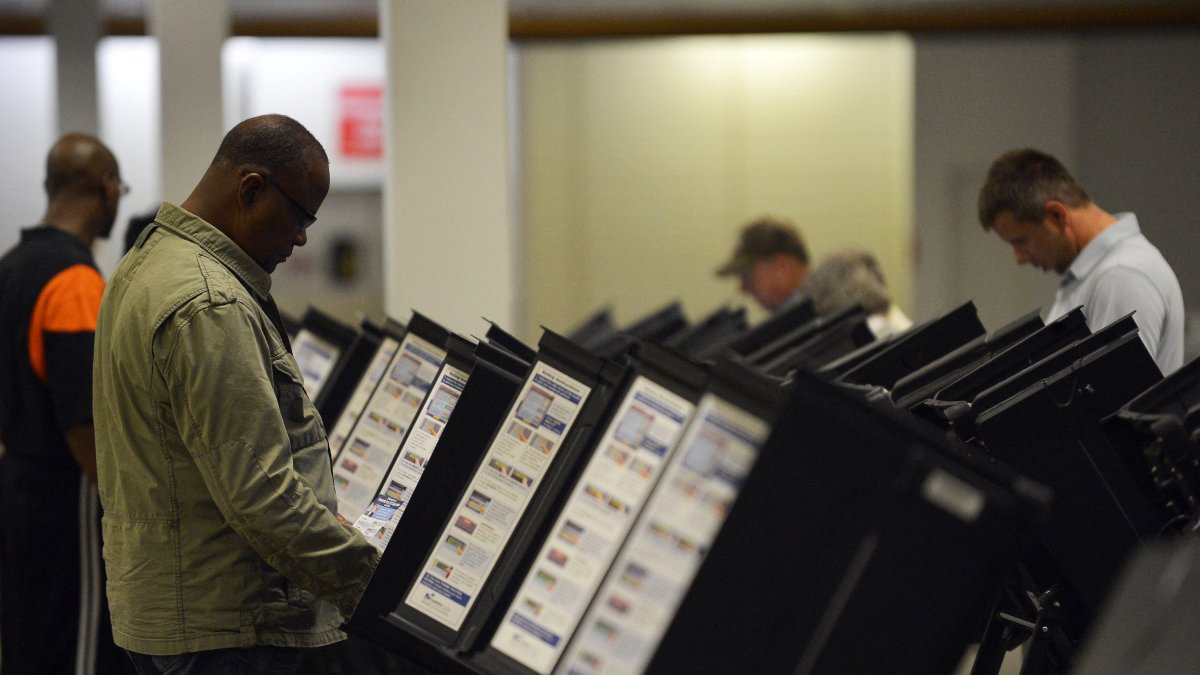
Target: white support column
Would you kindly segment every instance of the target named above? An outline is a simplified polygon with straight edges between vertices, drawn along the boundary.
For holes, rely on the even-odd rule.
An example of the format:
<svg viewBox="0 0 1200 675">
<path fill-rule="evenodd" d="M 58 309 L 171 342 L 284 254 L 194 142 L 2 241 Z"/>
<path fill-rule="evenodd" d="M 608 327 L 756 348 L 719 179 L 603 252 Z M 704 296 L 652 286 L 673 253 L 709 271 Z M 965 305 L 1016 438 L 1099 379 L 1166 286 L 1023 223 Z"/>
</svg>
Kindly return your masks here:
<svg viewBox="0 0 1200 675">
<path fill-rule="evenodd" d="M 384 207 L 384 293 L 386 310 L 391 316 L 405 321 L 413 309 L 458 332 L 482 334 L 485 317 L 514 331 L 514 243 L 510 222 L 506 123 L 507 3 L 499 0 L 379 0 L 379 14 L 386 61 L 386 91 Z"/>
<path fill-rule="evenodd" d="M 202 2 L 182 2 L 178 0 L 151 0 L 148 15 L 149 32 L 158 39 L 162 110 L 163 198 L 178 203 L 187 197 L 208 166 L 226 129 L 223 118 L 221 76 L 221 56 L 223 44 L 229 33 L 229 0 L 206 0 Z"/>
<path fill-rule="evenodd" d="M 56 44 L 57 78 L 57 114 L 59 134 L 75 131 L 96 135 L 99 131 L 96 48 L 101 32 L 100 0 L 52 0 L 49 9 L 49 24 Z"/>
</svg>

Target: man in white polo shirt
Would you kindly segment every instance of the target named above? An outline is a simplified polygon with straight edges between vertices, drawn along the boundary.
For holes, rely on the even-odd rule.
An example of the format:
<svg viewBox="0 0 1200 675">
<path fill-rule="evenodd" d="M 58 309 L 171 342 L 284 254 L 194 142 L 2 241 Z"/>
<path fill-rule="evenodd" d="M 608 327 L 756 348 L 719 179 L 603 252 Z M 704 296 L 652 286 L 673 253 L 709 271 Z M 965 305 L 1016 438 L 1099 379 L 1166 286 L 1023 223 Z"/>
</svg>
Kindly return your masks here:
<svg viewBox="0 0 1200 675">
<path fill-rule="evenodd" d="M 1033 149 L 1019 149 L 1002 154 L 992 165 L 979 195 L 978 216 L 984 229 L 993 231 L 1012 247 L 1018 264 L 1028 264 L 1063 275 L 1047 320 L 1052 320 L 1081 304 L 1090 329 L 1098 330 L 1132 311 L 1140 337 L 1165 376 L 1182 366 L 1184 313 L 1181 290 L 1175 275 L 1158 249 L 1143 236 L 1134 213 L 1110 214 L 1095 204 L 1061 163 L 1052 156 Z"/>
</svg>

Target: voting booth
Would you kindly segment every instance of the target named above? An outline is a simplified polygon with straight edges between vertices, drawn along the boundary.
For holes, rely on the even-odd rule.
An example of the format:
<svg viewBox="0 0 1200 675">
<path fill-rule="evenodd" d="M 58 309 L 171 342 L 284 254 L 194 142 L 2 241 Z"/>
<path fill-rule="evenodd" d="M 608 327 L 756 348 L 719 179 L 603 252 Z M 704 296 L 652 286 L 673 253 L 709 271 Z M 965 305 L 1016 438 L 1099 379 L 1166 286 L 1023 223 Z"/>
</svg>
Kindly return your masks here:
<svg viewBox="0 0 1200 675">
<path fill-rule="evenodd" d="M 684 353 L 692 355 L 696 360 L 711 360 L 722 355 L 734 354 L 744 356 L 813 321 L 817 316 L 810 297 L 802 296 L 799 300 L 791 303 L 756 325 L 736 332 L 730 331 L 719 339 L 712 340 L 691 350 L 681 349 Z"/>
<path fill-rule="evenodd" d="M 345 351 L 353 341 L 356 333 L 354 329 L 311 306 L 304 314 L 294 335 L 291 340 L 292 352 L 303 377 L 305 388 L 310 398 L 315 400 L 327 382 Z"/>
<path fill-rule="evenodd" d="M 649 666 L 654 672 L 951 673 L 988 615 L 990 592 L 1003 578 L 1047 506 L 1047 492 L 1019 480 L 1014 473 L 955 457 L 943 438 L 901 416 L 882 414 L 857 396 L 807 374 L 799 374 L 789 388 L 787 402 L 719 536 Z"/>
<path fill-rule="evenodd" d="M 365 317 L 360 323 L 358 331 L 330 374 L 328 380 L 313 401 L 324 420 L 337 420 L 348 404 L 364 374 L 370 369 L 381 347 L 387 339 L 399 340 L 407 328 L 389 317 L 382 325 Z M 378 366 L 381 372 L 382 366 Z"/>
<path fill-rule="evenodd" d="M 970 302 L 885 339 L 874 338 L 858 305 L 818 318 L 807 299 L 751 327 L 742 308 L 720 307 L 692 324 L 674 301 L 622 327 L 603 308 L 564 336 L 547 329 L 532 347 L 492 323 L 484 336 L 456 335 L 422 314 L 342 328 L 316 400 L 328 418 L 339 515 L 381 551 L 381 562 L 345 630 L 423 671 L 440 673 L 847 672 L 953 673 L 976 643 L 972 675 L 997 674 L 1004 654 L 1020 645 L 1027 673 L 1062 673 L 1109 658 L 1133 665 L 1134 646 L 1094 636 L 1116 633 L 1119 617 L 1180 607 L 1183 599 L 1143 597 L 1137 584 L 1192 554 L 1164 551 L 1200 523 L 1200 369 L 1194 362 L 1163 381 L 1130 316 L 1091 332 L 1082 308 L 1047 323 L 1031 311 L 987 333 Z M 306 317 L 305 348 L 317 354 L 333 332 L 322 319 Z M 1150 662 L 1187 649 L 1166 630 Z"/>
<path fill-rule="evenodd" d="M 375 540 L 382 551 L 381 561 L 360 604 L 348 623 L 348 630 L 438 671 L 454 667 L 455 659 L 442 655 L 437 645 L 423 641 L 386 619 L 401 601 L 410 581 L 416 576 L 428 549 L 441 531 L 445 514 L 449 513 L 472 476 L 490 441 L 532 368 L 532 358 L 525 360 L 487 339 L 478 342 L 468 351 L 472 341 L 462 336 L 452 335 L 448 347 L 447 366 L 467 374 L 453 408 L 447 411 L 443 428 L 421 471 L 420 480 L 403 491 L 404 508 L 399 518 L 388 517 L 392 530 L 386 541 L 381 536 Z M 369 524 L 379 514 L 371 514 L 365 524 Z M 404 543 L 390 547 L 392 540 Z"/>
<path fill-rule="evenodd" d="M 1037 624 L 1050 620 L 1046 631 L 1034 631 L 1034 645 L 1058 652 L 1044 656 L 1056 662 L 1069 662 L 1076 644 L 1083 637 L 1127 557 L 1143 542 L 1157 536 L 1166 524 L 1157 505 L 1146 499 L 1129 470 L 1120 461 L 1102 427 L 1101 420 L 1161 377 L 1135 329 L 1121 334 L 1098 333 L 1078 342 L 1096 346 L 1060 369 L 1053 356 L 1046 360 L 1052 368 L 1028 375 L 1023 389 L 991 404 L 973 422 L 979 445 L 991 456 L 1049 487 L 1055 494 L 1052 511 L 1039 532 L 1034 554 L 1024 561 L 1025 591 L 1047 598 L 1027 610 L 1025 619 Z M 1096 345 L 1096 335 L 1113 337 L 1107 342 Z M 1041 638 L 1062 632 L 1058 643 Z M 1046 617 L 1047 604 L 1054 610 Z"/>
<path fill-rule="evenodd" d="M 982 335 L 926 365 L 900 378 L 891 389 L 890 396 L 898 407 L 908 409 L 934 395 L 944 387 L 983 364 L 993 359 L 996 355 L 1041 329 L 1045 326 L 1038 312 L 1033 311 L 989 335 Z"/>
<path fill-rule="evenodd" d="M 362 392 L 370 391 L 359 410 L 346 409 L 331 437 L 334 485 L 338 500 L 338 516 L 353 523 L 369 505 L 428 393 L 432 391 L 446 355 L 445 345 L 448 335 L 446 329 L 415 311 L 405 331 L 381 371 L 369 373 L 371 382 L 363 382 Z"/>
<path fill-rule="evenodd" d="M 617 358 L 633 345 L 641 341 L 664 341 L 687 329 L 689 323 L 679 302 L 671 302 L 618 330 L 604 331 L 597 331 L 585 342 L 579 345 L 602 358 Z"/>
<path fill-rule="evenodd" d="M 665 345 L 698 360 L 704 360 L 720 350 L 726 345 L 742 336 L 748 329 L 745 307 L 721 306 L 699 321 L 675 333 L 661 342 Z"/>
<path fill-rule="evenodd" d="M 452 668 L 459 652 L 469 649 L 493 611 L 547 513 L 570 474 L 627 373 L 624 367 L 597 357 L 550 331 L 545 331 L 532 363 L 526 363 L 502 349 L 475 354 L 509 367 L 505 373 L 490 372 L 491 385 L 500 377 L 510 385 L 497 388 L 475 378 L 472 372 L 424 478 L 394 536 L 403 536 L 404 547 L 393 555 L 390 545 L 367 593 L 377 597 L 377 586 L 387 597 L 365 599 L 348 626 L 386 645 L 400 641 L 420 644 L 418 657 L 438 668 Z M 515 391 L 510 377 L 519 363 L 524 372 Z M 454 429 L 464 429 L 457 435 L 458 447 L 443 448 Z"/>
<path fill-rule="evenodd" d="M 611 413 L 595 437 L 548 527 L 543 527 L 515 580 L 485 632 L 486 646 L 471 661 L 486 672 L 548 672 L 563 654 L 605 576 L 675 458 L 677 450 L 687 443 L 686 435 L 709 380 L 708 371 L 652 344 L 643 344 L 627 359 L 631 374 Z"/>
<path fill-rule="evenodd" d="M 874 342 L 875 338 L 867 323 L 867 317 L 861 306 L 855 305 L 829 315 L 812 320 L 746 354 L 745 359 L 767 374 L 785 376 L 797 370 L 813 370 L 840 357 L 847 355 Z"/>
</svg>

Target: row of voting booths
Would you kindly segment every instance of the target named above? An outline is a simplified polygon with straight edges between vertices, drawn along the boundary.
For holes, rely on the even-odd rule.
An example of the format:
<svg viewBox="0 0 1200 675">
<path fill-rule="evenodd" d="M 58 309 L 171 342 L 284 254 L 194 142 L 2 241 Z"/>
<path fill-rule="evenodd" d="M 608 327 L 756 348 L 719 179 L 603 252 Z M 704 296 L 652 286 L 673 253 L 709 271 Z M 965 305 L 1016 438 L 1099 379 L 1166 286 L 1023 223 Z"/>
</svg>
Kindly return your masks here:
<svg viewBox="0 0 1200 675">
<path fill-rule="evenodd" d="M 1200 362 L 1162 378 L 1129 317 L 1091 331 L 1080 308 L 1046 324 L 1034 311 L 988 334 L 971 302 L 892 337 L 876 340 L 860 307 L 819 318 L 806 300 L 751 327 L 742 308 L 723 308 L 692 322 L 675 302 L 629 325 L 617 326 L 606 309 L 562 335 L 548 329 L 530 346 L 493 324 L 480 337 L 456 334 L 416 311 L 407 320 L 346 326 L 312 308 L 294 326 L 293 351 L 328 430 L 339 515 L 382 551 L 381 563 L 346 630 L 428 673 L 571 673 L 710 672 L 951 674 L 969 657 L 973 675 L 997 674 L 1007 653 L 1018 653 L 1024 673 L 1123 673 L 1200 672 L 1194 607 L 1200 600 L 1200 554 L 1194 541 L 1200 494 Z"/>
</svg>

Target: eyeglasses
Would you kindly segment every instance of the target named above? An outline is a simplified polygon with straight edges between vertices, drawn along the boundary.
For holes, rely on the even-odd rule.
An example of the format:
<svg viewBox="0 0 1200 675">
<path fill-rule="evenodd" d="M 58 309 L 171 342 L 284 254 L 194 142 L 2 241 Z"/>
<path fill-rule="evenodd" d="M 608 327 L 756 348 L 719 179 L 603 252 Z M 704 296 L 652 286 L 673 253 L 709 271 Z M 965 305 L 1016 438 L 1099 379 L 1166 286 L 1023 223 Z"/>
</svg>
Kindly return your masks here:
<svg viewBox="0 0 1200 675">
<path fill-rule="evenodd" d="M 307 221 L 302 227 L 306 229 L 316 222 L 317 216 L 306 208 L 295 198 L 285 190 L 275 181 L 268 175 L 261 176 L 267 184 L 271 185 L 295 207 L 303 214 Z"/>
<path fill-rule="evenodd" d="M 106 175 L 105 180 L 111 179 L 117 182 L 119 196 L 126 196 L 130 191 L 130 186 L 123 181 L 123 180 L 117 172 L 112 172 Z"/>
</svg>

